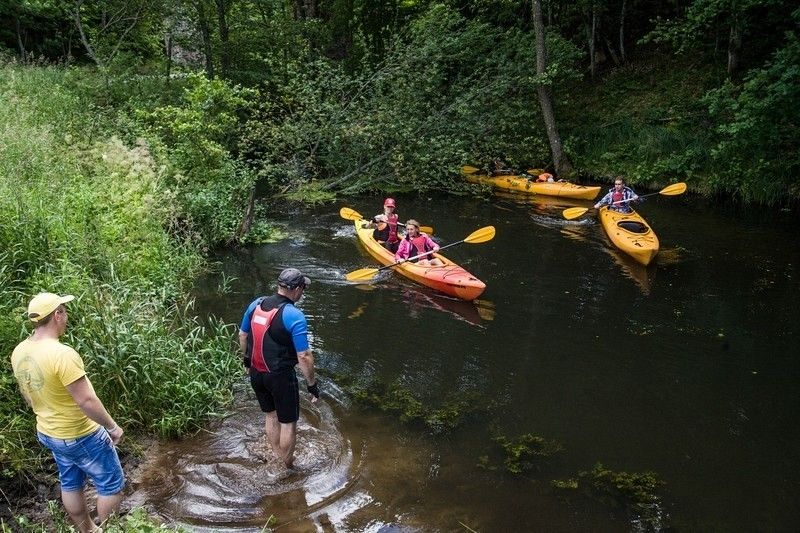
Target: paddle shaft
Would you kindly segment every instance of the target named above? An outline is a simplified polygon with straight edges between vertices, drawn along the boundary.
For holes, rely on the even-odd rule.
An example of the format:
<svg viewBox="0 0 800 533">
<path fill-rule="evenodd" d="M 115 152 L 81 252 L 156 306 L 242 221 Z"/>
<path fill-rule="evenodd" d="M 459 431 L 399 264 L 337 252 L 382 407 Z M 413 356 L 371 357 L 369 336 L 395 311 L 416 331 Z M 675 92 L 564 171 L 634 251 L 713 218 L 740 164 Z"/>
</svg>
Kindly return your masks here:
<svg viewBox="0 0 800 533">
<path fill-rule="evenodd" d="M 642 195 L 637 195 L 637 198 L 632 198 L 613 202 L 609 205 L 621 204 L 619 203 L 624 203 L 640 199 L 646 197 L 662 194 L 662 193 L 663 192 L 659 191 L 658 192 L 650 193 Z"/>
<path fill-rule="evenodd" d="M 466 238 L 461 240 L 441 247 L 435 252 L 426 252 L 394 263 L 389 265 L 386 265 L 377 269 L 377 271 L 381 271 L 386 269 L 391 268 L 405 262 L 410 261 L 424 257 L 433 253 L 437 253 L 444 249 L 466 242 Z"/>
</svg>

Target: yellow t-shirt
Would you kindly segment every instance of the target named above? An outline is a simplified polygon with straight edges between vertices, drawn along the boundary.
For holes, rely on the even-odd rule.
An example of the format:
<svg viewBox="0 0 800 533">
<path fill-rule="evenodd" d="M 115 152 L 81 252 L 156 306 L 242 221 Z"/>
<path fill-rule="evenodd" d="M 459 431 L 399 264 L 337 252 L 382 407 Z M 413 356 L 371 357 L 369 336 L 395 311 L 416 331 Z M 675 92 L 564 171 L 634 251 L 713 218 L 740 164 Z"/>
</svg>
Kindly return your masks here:
<svg viewBox="0 0 800 533">
<path fill-rule="evenodd" d="M 72 439 L 86 435 L 96 430 L 99 426 L 82 412 L 68 391 L 66 386 L 86 375 L 83 361 L 76 351 L 54 339 L 46 339 L 38 340 L 26 339 L 15 348 L 11 357 L 13 371 L 22 392 L 29 400 L 36 415 L 38 431 L 53 438 Z M 89 387 L 94 389 L 86 377 Z"/>
</svg>

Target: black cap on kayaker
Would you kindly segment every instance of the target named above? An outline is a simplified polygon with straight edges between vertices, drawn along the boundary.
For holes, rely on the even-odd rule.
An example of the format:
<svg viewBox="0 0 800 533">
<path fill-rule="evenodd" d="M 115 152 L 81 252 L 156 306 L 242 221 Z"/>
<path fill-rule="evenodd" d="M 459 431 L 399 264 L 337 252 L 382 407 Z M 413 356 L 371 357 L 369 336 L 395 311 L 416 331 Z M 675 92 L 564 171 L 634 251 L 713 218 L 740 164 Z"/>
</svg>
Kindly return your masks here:
<svg viewBox="0 0 800 533">
<path fill-rule="evenodd" d="M 278 278 L 278 284 L 283 287 L 290 289 L 294 289 L 300 286 L 306 287 L 310 285 L 311 281 L 309 277 L 303 275 L 301 271 L 295 268 L 285 268 L 280 274 Z"/>
<path fill-rule="evenodd" d="M 395 200 L 392 198 L 386 198 L 384 202 L 384 207 L 389 207 L 394 208 L 396 207 Z"/>
</svg>

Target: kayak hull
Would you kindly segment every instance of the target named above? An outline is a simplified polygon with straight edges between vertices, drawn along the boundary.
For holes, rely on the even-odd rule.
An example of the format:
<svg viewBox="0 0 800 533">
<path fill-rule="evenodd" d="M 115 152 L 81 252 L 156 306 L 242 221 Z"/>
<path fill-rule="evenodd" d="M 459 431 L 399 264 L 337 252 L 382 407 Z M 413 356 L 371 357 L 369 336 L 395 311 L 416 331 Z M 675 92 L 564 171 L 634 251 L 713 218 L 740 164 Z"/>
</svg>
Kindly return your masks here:
<svg viewBox="0 0 800 533">
<path fill-rule="evenodd" d="M 647 266 L 655 257 L 659 249 L 659 241 L 653 230 L 639 214 L 634 211 L 630 213 L 621 213 L 611 210 L 607 207 L 601 207 L 598 214 L 602 225 L 606 233 L 613 244 L 641 264 Z"/>
<path fill-rule="evenodd" d="M 442 266 L 425 266 L 410 262 L 403 263 L 393 267 L 394 270 L 406 277 L 421 284 L 454 297 L 464 300 L 471 301 L 479 297 L 485 289 L 485 284 L 463 268 L 440 254 L 434 255 L 444 263 Z M 395 262 L 395 257 L 372 237 L 373 229 L 361 227 L 367 220 L 356 220 L 355 225 L 356 232 L 360 242 L 371 256 L 384 266 L 389 265 Z"/>
<path fill-rule="evenodd" d="M 489 185 L 498 189 L 532 194 L 536 194 L 566 198 L 590 200 L 594 199 L 600 191 L 600 186 L 591 187 L 565 182 L 536 182 L 525 177 L 516 175 L 498 176 L 492 176 L 473 174 L 466 174 L 466 180 L 472 183 Z"/>
</svg>

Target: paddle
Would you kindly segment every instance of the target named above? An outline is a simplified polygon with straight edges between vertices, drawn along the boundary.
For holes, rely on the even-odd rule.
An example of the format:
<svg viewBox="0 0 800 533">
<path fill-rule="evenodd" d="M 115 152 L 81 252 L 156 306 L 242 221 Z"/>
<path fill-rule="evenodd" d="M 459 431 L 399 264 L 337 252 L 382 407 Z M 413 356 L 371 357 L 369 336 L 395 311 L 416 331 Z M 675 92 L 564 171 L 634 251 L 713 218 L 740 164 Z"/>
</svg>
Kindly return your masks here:
<svg viewBox="0 0 800 533">
<path fill-rule="evenodd" d="M 339 213 L 341 217 L 347 220 L 355 221 L 362 220 L 366 220 L 363 216 L 351 208 L 344 207 L 341 208 Z M 434 232 L 433 228 L 428 226 L 420 226 L 419 228 L 420 232 L 428 234 L 433 234 Z M 405 223 L 398 222 L 398 225 L 405 227 Z"/>
<path fill-rule="evenodd" d="M 378 268 L 364 268 L 348 273 L 345 278 L 349 281 L 365 281 L 370 279 L 380 272 L 398 265 L 404 262 L 420 258 L 429 254 L 432 252 L 427 252 Z M 459 241 L 440 247 L 438 251 L 463 243 L 475 244 L 490 241 L 495 235 L 495 228 L 492 226 L 486 226 L 473 232 L 463 240 Z"/>
<path fill-rule="evenodd" d="M 667 196 L 672 196 L 681 194 L 686 191 L 687 186 L 684 182 L 680 182 L 668 186 L 657 192 L 639 196 L 638 198 L 642 198 L 659 194 Z M 587 212 L 589 208 L 574 207 L 563 210 L 562 215 L 565 219 L 570 220 L 580 217 Z M 627 199 L 616 202 L 613 202 L 611 205 L 632 201 L 634 199 Z"/>
<path fill-rule="evenodd" d="M 474 174 L 480 172 L 480 169 L 472 166 L 466 165 L 461 167 L 462 173 L 467 174 Z"/>
</svg>

